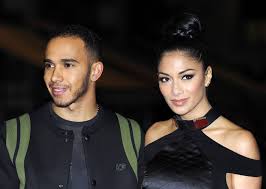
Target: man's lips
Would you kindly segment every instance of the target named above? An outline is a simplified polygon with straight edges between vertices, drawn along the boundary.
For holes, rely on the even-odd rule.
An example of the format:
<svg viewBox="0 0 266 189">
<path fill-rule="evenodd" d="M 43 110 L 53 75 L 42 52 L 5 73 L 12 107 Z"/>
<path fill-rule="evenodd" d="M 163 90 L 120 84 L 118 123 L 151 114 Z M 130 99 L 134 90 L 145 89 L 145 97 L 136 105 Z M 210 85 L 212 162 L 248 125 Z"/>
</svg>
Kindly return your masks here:
<svg viewBox="0 0 266 189">
<path fill-rule="evenodd" d="M 58 96 L 62 95 L 66 92 L 67 88 L 66 86 L 59 86 L 51 85 L 49 86 L 51 90 L 51 91 L 54 96 Z"/>
<path fill-rule="evenodd" d="M 181 99 L 175 99 L 171 100 L 172 104 L 176 106 L 183 106 L 188 100 L 188 98 L 185 98 Z"/>
</svg>

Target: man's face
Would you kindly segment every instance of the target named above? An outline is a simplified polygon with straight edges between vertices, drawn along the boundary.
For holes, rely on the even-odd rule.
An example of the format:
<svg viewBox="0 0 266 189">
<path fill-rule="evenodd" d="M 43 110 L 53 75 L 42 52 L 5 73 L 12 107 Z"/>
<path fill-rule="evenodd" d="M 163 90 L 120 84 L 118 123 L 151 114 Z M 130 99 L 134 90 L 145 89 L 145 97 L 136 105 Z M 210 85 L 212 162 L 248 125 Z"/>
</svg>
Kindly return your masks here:
<svg viewBox="0 0 266 189">
<path fill-rule="evenodd" d="M 88 93 L 89 89 L 89 85 L 90 65 L 89 56 L 84 43 L 80 38 L 76 37 L 57 37 L 51 40 L 50 40 L 46 48 L 44 64 L 45 64 L 44 79 L 49 92 L 53 99 L 55 105 L 59 107 L 67 107 L 74 103 L 81 102 L 84 96 Z"/>
</svg>

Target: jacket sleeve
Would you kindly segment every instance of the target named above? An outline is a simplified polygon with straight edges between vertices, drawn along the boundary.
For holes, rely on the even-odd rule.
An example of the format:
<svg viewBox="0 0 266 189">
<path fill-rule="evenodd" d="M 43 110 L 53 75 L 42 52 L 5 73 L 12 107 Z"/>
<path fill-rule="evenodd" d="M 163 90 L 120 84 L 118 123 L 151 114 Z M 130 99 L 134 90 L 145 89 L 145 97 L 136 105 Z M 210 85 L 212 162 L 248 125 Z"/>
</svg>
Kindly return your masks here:
<svg viewBox="0 0 266 189">
<path fill-rule="evenodd" d="M 3 189 L 19 189 L 19 182 L 15 166 L 13 165 L 11 161 L 7 150 L 5 140 L 6 142 L 5 135 L 6 130 L 4 124 L 0 124 L 0 188 Z"/>
</svg>

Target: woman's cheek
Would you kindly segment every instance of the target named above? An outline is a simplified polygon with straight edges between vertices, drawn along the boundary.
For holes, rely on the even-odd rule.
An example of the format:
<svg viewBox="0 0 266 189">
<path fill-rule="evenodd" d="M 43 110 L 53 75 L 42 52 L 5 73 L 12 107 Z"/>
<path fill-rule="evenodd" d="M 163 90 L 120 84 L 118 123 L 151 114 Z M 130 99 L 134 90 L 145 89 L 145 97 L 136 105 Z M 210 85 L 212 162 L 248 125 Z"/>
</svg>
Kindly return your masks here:
<svg viewBox="0 0 266 189">
<path fill-rule="evenodd" d="M 193 96 L 201 96 L 201 94 L 204 88 L 205 88 L 204 83 L 202 79 L 196 79 L 198 80 L 194 80 L 194 82 L 193 82 L 188 86 L 187 87 L 187 91 Z"/>
<path fill-rule="evenodd" d="M 162 84 L 159 86 L 161 94 L 163 95 L 165 99 L 169 96 L 171 91 L 169 90 L 169 86 L 166 85 L 166 84 Z"/>
</svg>

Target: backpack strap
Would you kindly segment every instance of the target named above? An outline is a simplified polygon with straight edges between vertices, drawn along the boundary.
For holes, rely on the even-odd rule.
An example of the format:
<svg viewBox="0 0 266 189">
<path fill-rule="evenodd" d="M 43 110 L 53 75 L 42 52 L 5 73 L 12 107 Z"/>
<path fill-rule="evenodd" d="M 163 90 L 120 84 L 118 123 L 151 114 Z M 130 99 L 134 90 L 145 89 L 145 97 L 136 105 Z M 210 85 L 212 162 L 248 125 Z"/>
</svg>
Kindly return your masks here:
<svg viewBox="0 0 266 189">
<path fill-rule="evenodd" d="M 141 144 L 141 130 L 139 124 L 135 121 L 131 119 L 128 119 L 117 113 L 116 113 L 119 123 L 121 134 L 123 146 L 128 160 L 134 172 L 137 179 L 138 181 L 138 157 Z"/>
<path fill-rule="evenodd" d="M 132 139 L 133 137 L 132 143 L 133 141 L 134 145 L 136 152 L 136 157 L 139 157 L 139 153 L 141 145 L 141 129 L 139 125 L 135 120 L 131 119 L 127 119 L 130 127 L 131 130 L 132 128 L 132 132 L 131 132 L 133 135 L 134 136 L 130 138 Z"/>
<path fill-rule="evenodd" d="M 20 180 L 20 185 L 19 189 L 24 189 L 26 184 L 25 169 L 24 163 L 29 143 L 30 139 L 30 133 L 31 127 L 30 118 L 29 114 L 24 114 L 16 118 L 6 121 L 6 144 L 9 155 L 12 162 L 15 165 L 19 180 Z"/>
</svg>

